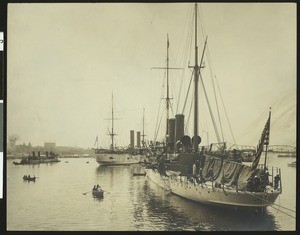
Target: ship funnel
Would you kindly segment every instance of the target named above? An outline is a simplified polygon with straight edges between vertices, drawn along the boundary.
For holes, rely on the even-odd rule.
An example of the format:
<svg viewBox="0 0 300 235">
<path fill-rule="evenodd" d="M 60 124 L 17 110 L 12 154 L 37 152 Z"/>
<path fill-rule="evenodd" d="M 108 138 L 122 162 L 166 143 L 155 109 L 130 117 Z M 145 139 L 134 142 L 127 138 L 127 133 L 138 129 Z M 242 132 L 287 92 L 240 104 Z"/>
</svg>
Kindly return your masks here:
<svg viewBox="0 0 300 235">
<path fill-rule="evenodd" d="M 176 141 L 181 140 L 181 139 L 184 135 L 184 115 L 182 114 L 178 114 L 176 115 L 175 116 L 175 137 Z"/>
<path fill-rule="evenodd" d="M 140 148 L 141 146 L 140 132 L 138 130 L 137 135 L 137 147 Z"/>
<path fill-rule="evenodd" d="M 50 156 L 48 155 L 48 151 L 46 151 L 46 157 Z"/>
<path fill-rule="evenodd" d="M 168 134 L 169 138 L 169 142 L 170 150 L 173 151 L 175 143 L 175 119 L 173 118 L 168 120 L 169 126 L 169 130 L 168 128 L 169 133 Z"/>
<path fill-rule="evenodd" d="M 191 145 L 191 138 L 187 135 L 186 135 L 182 137 L 181 140 L 182 144 L 186 147 Z"/>
<path fill-rule="evenodd" d="M 32 154 L 33 157 L 35 157 L 35 151 L 33 151 Z"/>
<path fill-rule="evenodd" d="M 130 148 L 134 148 L 134 130 L 130 130 Z"/>
<path fill-rule="evenodd" d="M 40 157 L 40 151 L 38 151 L 38 157 Z"/>
<path fill-rule="evenodd" d="M 196 140 L 196 143 L 198 146 L 201 142 L 201 138 L 198 134 L 195 139 L 194 137 L 196 136 L 192 137 L 192 142 L 194 145 L 194 140 Z"/>
</svg>

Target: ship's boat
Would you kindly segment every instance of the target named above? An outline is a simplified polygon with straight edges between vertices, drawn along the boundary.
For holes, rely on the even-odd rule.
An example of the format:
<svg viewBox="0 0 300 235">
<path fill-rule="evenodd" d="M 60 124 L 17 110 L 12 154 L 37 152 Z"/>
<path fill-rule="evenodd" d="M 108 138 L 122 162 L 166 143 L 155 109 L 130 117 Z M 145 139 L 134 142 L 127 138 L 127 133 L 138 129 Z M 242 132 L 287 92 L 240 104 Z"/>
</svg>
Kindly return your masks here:
<svg viewBox="0 0 300 235">
<path fill-rule="evenodd" d="M 133 176 L 146 176 L 146 172 L 140 173 L 135 172 L 134 171 Z"/>
<path fill-rule="evenodd" d="M 95 197 L 99 198 L 103 198 L 104 192 L 101 187 L 101 186 L 98 185 L 92 189 L 92 195 Z"/>
<path fill-rule="evenodd" d="M 296 161 L 295 161 L 291 163 L 286 164 L 290 167 L 296 167 L 297 165 Z"/>
<path fill-rule="evenodd" d="M 36 177 L 35 176 L 31 177 L 30 175 L 26 176 L 28 175 L 24 175 L 23 178 L 24 181 L 35 181 L 36 179 Z"/>
</svg>

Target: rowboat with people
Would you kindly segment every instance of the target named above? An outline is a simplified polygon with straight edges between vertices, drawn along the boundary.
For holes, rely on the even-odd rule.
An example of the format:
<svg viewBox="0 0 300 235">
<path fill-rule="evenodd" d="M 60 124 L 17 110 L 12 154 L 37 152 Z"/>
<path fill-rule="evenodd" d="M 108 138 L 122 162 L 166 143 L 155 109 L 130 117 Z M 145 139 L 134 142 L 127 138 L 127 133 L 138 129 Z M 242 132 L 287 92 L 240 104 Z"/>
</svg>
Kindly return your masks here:
<svg viewBox="0 0 300 235">
<path fill-rule="evenodd" d="M 23 178 L 24 181 L 35 181 L 36 179 L 36 177 L 35 176 L 31 177 L 30 175 L 24 175 Z"/>
<path fill-rule="evenodd" d="M 104 192 L 104 190 L 97 184 L 96 186 L 95 184 L 92 190 L 92 194 L 94 197 L 103 198 Z"/>
</svg>

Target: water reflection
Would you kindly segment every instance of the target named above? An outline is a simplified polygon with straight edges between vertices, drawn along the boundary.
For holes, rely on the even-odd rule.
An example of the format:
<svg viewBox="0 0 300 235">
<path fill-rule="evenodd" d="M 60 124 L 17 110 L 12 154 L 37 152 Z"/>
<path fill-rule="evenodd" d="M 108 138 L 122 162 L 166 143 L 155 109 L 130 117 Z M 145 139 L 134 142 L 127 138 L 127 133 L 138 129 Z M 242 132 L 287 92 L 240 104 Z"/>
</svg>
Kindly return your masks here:
<svg viewBox="0 0 300 235">
<path fill-rule="evenodd" d="M 103 166 L 96 167 L 96 176 L 99 180 L 105 178 L 103 185 L 111 189 L 113 194 L 109 196 L 119 198 L 121 194 L 127 194 L 129 202 L 128 207 L 132 206 L 132 217 L 130 221 L 133 227 L 139 230 L 151 230 L 154 223 L 155 225 L 155 230 L 168 231 L 190 230 L 207 231 L 224 231 L 228 230 L 245 231 L 257 230 L 264 231 L 278 229 L 275 222 L 275 217 L 267 210 L 265 214 L 259 213 L 247 213 L 240 211 L 235 211 L 201 204 L 190 201 L 170 193 L 162 189 L 151 181 L 146 177 L 134 177 L 132 173 L 144 171 L 142 166 L 115 166 L 111 167 Z"/>
<path fill-rule="evenodd" d="M 184 199 L 173 194 L 167 193 L 154 185 L 150 185 L 145 181 L 145 190 L 146 188 L 150 199 L 148 205 L 149 210 L 153 212 L 154 215 L 158 213 L 163 213 L 163 216 L 171 222 L 164 228 L 167 230 L 174 230 L 173 224 L 176 225 L 175 230 L 186 229 L 192 229 L 204 231 L 211 231 L 238 230 L 242 231 L 249 230 L 265 230 L 274 230 L 278 229 L 275 223 L 275 217 L 268 210 L 265 214 L 257 213 L 247 213 L 239 211 L 234 211 L 230 210 L 197 203 Z M 189 227 L 185 226 L 189 223 Z"/>
<path fill-rule="evenodd" d="M 241 231 L 292 230 L 296 221 L 279 213 L 273 208 L 267 209 L 266 214 L 240 213 L 236 211 L 230 211 L 196 203 L 169 193 L 161 188 L 144 176 L 133 176 L 133 172 L 143 172 L 144 168 L 140 165 L 120 166 L 100 166 L 95 162 L 90 161 L 90 164 L 86 164 L 86 159 L 69 159 L 69 164 L 51 164 L 20 166 L 8 164 L 7 175 L 7 225 L 9 229 L 16 230 L 73 230 L 118 231 L 180 231 L 184 230 L 203 231 L 220 231 L 237 230 Z M 295 170 L 285 170 L 283 180 L 286 189 L 277 203 L 290 208 L 295 205 Z M 103 198 L 94 198 L 91 192 L 93 185 L 97 185 L 98 183 L 105 192 Z M 24 173 L 39 177 L 36 182 L 23 182 Z M 280 163 L 286 167 L 286 162 Z M 85 196 L 84 192 L 89 192 Z"/>
</svg>

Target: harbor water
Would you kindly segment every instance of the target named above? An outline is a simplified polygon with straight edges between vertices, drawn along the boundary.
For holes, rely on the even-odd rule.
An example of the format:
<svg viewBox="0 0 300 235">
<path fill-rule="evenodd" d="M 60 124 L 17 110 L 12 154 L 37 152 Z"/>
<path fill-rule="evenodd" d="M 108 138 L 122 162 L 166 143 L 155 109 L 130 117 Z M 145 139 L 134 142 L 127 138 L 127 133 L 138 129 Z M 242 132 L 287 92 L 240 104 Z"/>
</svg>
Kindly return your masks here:
<svg viewBox="0 0 300 235">
<path fill-rule="evenodd" d="M 296 158 L 278 158 L 276 154 L 269 154 L 269 166 L 277 166 L 281 168 L 283 192 L 276 201 L 274 207 L 269 207 L 265 213 L 248 213 L 204 205 L 181 198 L 164 190 L 144 176 L 133 176 L 133 172 L 144 172 L 143 167 L 138 164 L 127 166 L 101 166 L 92 158 L 63 158 L 60 163 L 33 165 L 14 165 L 12 160 L 7 160 L 7 229 L 13 231 L 111 231 L 181 231 L 186 230 L 197 231 L 266 231 L 283 230 L 294 231 L 296 224 L 295 218 L 296 202 L 296 167 L 288 167 L 287 163 L 294 162 Z M 98 183 L 105 190 L 103 199 L 94 198 L 91 193 L 91 188 Z M 23 181 L 23 176 L 28 174 L 37 176 L 36 182 Z"/>
</svg>

